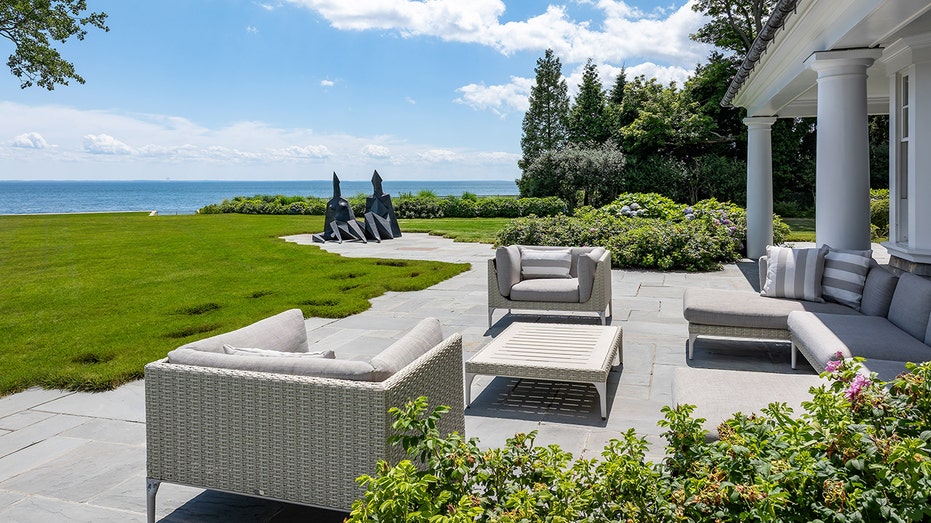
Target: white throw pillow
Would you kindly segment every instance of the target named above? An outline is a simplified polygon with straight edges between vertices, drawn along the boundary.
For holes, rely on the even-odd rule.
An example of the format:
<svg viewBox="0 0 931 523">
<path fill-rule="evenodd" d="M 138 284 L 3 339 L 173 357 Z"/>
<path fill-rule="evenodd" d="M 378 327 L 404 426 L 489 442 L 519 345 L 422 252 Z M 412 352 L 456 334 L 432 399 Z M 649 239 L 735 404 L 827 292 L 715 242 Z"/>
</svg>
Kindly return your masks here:
<svg viewBox="0 0 931 523">
<path fill-rule="evenodd" d="M 224 353 L 229 355 L 244 356 L 274 357 L 293 358 L 324 358 L 331 359 L 335 358 L 335 354 L 333 350 L 310 352 L 287 352 L 255 348 L 238 347 L 234 347 L 224 343 L 223 347 Z"/>
<path fill-rule="evenodd" d="M 549 278 L 569 278 L 572 258 L 570 249 L 547 250 L 521 249 L 521 278 L 526 279 Z"/>
<path fill-rule="evenodd" d="M 767 246 L 768 265 L 766 281 L 760 294 L 767 297 L 790 298 L 823 303 L 822 292 L 822 281 L 826 248 L 795 249 L 771 246 Z"/>
</svg>

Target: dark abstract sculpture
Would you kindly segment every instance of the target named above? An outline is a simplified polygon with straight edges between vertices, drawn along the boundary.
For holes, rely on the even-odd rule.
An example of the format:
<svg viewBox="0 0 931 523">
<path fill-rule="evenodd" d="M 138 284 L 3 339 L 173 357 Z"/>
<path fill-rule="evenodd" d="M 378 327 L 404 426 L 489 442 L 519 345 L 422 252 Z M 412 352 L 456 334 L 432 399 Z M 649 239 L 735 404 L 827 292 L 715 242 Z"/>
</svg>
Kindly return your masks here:
<svg viewBox="0 0 931 523">
<path fill-rule="evenodd" d="M 325 213 L 325 232 L 313 235 L 313 240 L 318 242 L 335 241 L 340 242 L 344 240 L 357 240 L 367 243 L 366 236 L 360 224 L 356 219 L 349 202 L 341 196 L 340 183 L 335 171 L 333 177 L 333 197 L 328 201 Z"/>
<path fill-rule="evenodd" d="M 364 217 L 365 232 L 368 238 L 376 240 L 397 238 L 401 236 L 401 233 L 390 195 L 383 192 L 382 179 L 375 169 L 372 179 L 373 189 L 372 197 L 366 197 L 366 207 Z"/>
</svg>

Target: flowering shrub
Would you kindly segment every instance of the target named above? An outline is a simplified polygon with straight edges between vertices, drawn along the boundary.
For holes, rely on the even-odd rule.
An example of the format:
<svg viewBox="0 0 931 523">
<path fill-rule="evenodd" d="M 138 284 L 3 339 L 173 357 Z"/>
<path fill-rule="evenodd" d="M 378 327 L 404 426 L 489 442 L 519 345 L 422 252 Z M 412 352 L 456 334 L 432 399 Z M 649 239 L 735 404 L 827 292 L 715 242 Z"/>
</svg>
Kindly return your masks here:
<svg viewBox="0 0 931 523">
<path fill-rule="evenodd" d="M 720 441 L 706 442 L 700 419 L 692 418 L 693 405 L 665 407 L 661 426 L 665 428 L 666 458 L 657 465 L 645 459 L 648 443 L 631 429 L 621 433 L 605 447 L 600 460 L 575 459 L 557 445 L 535 447 L 535 432 L 514 435 L 502 448 L 481 450 L 476 439 L 467 440 L 457 434 L 442 437 L 436 429 L 436 421 L 445 411 L 442 407 L 427 414 L 425 397 L 392 411 L 396 417 L 394 443 L 404 446 L 410 459 L 395 463 L 379 462 L 373 475 L 358 478 L 366 493 L 355 503 L 348 521 L 497 522 L 539 521 L 570 522 L 642 521 L 789 522 L 928 521 L 931 510 L 931 363 L 906 365 L 910 370 L 889 383 L 861 373 L 860 360 L 855 359 L 834 363 L 825 384 L 811 389 L 812 397 L 797 416 L 784 404 L 773 404 L 754 415 L 736 414 L 719 426 Z"/>
</svg>

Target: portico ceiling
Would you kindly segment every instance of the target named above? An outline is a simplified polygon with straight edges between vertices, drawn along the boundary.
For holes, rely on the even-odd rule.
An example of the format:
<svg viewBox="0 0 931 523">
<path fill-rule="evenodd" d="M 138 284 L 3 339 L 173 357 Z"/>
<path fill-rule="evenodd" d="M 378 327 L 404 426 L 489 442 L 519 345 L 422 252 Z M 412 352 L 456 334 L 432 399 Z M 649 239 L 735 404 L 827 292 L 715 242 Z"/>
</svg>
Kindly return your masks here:
<svg viewBox="0 0 931 523">
<path fill-rule="evenodd" d="M 743 84 L 731 87 L 739 87 L 732 99 L 725 98 L 731 105 L 745 107 L 749 116 L 776 116 L 780 117 L 813 116 L 817 115 L 817 74 L 804 63 L 815 52 L 878 48 L 884 49 L 904 38 L 931 33 L 931 0 L 797 0 L 794 13 L 788 12 L 781 27 L 770 42 L 755 42 L 754 46 L 762 46 L 763 53 L 755 63 L 744 62 L 744 66 L 752 69 Z M 889 84 L 884 58 L 876 61 L 867 71 L 868 108 L 870 113 L 883 114 L 888 112 Z"/>
</svg>

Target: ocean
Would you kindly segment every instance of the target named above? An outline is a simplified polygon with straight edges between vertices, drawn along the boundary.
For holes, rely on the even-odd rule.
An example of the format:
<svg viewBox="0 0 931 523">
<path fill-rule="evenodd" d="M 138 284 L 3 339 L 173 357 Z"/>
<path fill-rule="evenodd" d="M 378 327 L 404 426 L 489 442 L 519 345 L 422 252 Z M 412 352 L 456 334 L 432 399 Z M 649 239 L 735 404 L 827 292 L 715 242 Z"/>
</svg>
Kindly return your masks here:
<svg viewBox="0 0 931 523">
<path fill-rule="evenodd" d="M 314 196 L 328 198 L 332 196 L 332 180 L 311 180 L 307 181 L 0 181 L 0 214 L 80 213 L 118 211 L 156 211 L 160 214 L 192 214 L 202 207 L 238 196 L 252 196 L 257 194 Z M 491 195 L 518 195 L 518 188 L 513 180 L 469 181 L 405 181 L 383 180 L 383 192 L 396 196 L 402 193 L 417 193 L 422 190 L 430 190 L 438 196 L 459 196 L 466 191 L 482 196 Z M 343 196 L 372 193 L 371 181 L 342 181 L 340 186 Z"/>
</svg>

